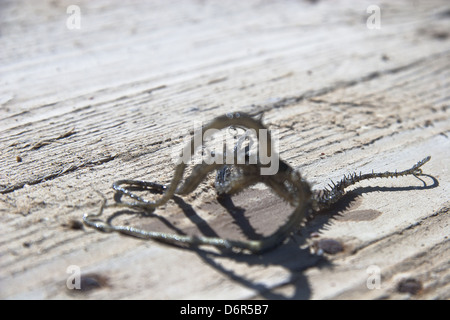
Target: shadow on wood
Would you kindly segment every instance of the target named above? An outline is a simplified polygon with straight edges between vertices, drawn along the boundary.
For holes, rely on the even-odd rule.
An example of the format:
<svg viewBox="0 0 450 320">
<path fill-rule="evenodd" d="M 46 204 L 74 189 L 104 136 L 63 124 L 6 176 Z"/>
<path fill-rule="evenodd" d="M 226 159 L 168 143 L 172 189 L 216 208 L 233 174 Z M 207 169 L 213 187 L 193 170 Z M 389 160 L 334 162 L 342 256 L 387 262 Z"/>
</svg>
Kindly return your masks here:
<svg viewBox="0 0 450 320">
<path fill-rule="evenodd" d="M 333 268 L 332 262 L 324 255 L 312 254 L 309 247 L 305 245 L 310 234 L 319 232 L 328 224 L 330 220 L 343 215 L 357 198 L 365 194 L 373 192 L 402 192 L 435 188 L 439 186 L 439 181 L 431 175 L 424 175 L 432 180 L 432 184 L 427 185 L 421 178 L 424 186 L 386 187 L 369 186 L 357 188 L 346 194 L 333 208 L 311 216 L 302 230 L 292 236 L 283 244 L 273 250 L 259 255 L 234 253 L 224 249 L 216 250 L 210 250 L 184 244 L 173 244 L 182 249 L 187 249 L 198 255 L 205 263 L 231 280 L 250 289 L 260 296 L 267 299 L 310 299 L 312 292 L 307 278 L 303 275 L 303 271 L 313 266 L 320 268 Z M 282 283 L 274 287 L 252 280 L 236 271 L 221 264 L 220 260 L 225 258 L 249 267 L 256 266 L 268 267 L 273 266 L 280 267 L 289 272 L 290 276 Z M 262 237 L 250 223 L 244 214 L 246 210 L 234 204 L 232 197 L 222 196 L 217 200 L 231 215 L 246 237 L 253 239 Z M 181 197 L 175 196 L 173 199 L 189 220 L 194 223 L 201 234 L 210 237 L 219 237 L 216 231 L 204 220 L 200 217 L 192 206 L 184 201 Z M 146 217 L 155 217 L 177 234 L 185 235 L 185 233 L 165 218 L 152 213 L 127 210 L 120 210 L 108 217 L 108 224 L 121 215 L 136 214 Z M 282 286 L 290 286 L 294 289 L 292 294 L 288 295 L 276 292 Z"/>
</svg>

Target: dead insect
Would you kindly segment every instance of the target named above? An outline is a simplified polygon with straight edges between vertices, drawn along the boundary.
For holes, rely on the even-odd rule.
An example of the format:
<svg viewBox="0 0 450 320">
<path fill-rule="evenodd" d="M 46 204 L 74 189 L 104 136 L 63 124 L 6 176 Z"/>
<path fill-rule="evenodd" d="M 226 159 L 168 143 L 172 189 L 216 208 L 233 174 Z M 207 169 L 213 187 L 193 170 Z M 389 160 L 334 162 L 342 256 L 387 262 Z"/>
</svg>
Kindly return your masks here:
<svg viewBox="0 0 450 320">
<path fill-rule="evenodd" d="M 147 239 L 155 239 L 166 243 L 194 245 L 208 245 L 237 250 L 245 250 L 255 253 L 266 251 L 279 245 L 300 226 L 302 221 L 310 214 L 329 207 L 335 203 L 344 196 L 346 188 L 361 181 L 376 178 L 400 177 L 408 175 L 419 176 L 423 175 L 421 167 L 431 159 L 426 157 L 409 169 L 402 171 L 361 174 L 349 174 L 336 183 L 332 182 L 328 188 L 313 192 L 308 182 L 295 170 L 287 163 L 278 157 L 275 157 L 278 170 L 271 174 L 262 174 L 262 170 L 266 170 L 273 164 L 268 164 L 258 156 L 253 162 L 246 149 L 243 157 L 235 148 L 233 154 L 233 165 L 203 162 L 194 166 L 191 174 L 182 182 L 187 163 L 182 162 L 177 165 L 171 183 L 167 186 L 152 182 L 136 180 L 120 180 L 113 183 L 113 188 L 116 192 L 115 203 L 107 204 L 105 198 L 97 214 L 85 214 L 83 220 L 86 225 L 106 232 L 118 232 L 135 237 Z M 258 240 L 233 240 L 216 237 L 194 236 L 148 231 L 124 225 L 120 226 L 112 225 L 110 220 L 104 221 L 99 219 L 106 207 L 126 207 L 148 211 L 152 211 L 166 203 L 175 195 L 186 195 L 194 191 L 197 187 L 207 176 L 212 170 L 218 170 L 216 177 L 215 185 L 218 195 L 237 193 L 257 183 L 264 183 L 283 199 L 287 201 L 295 208 L 284 225 L 280 226 L 273 234 Z M 258 143 L 264 143 L 269 157 L 273 156 L 271 152 L 273 143 L 270 133 L 260 120 L 243 113 L 234 113 L 218 117 L 195 133 L 190 142 L 187 146 L 191 156 L 202 146 L 196 146 L 197 133 L 202 136 L 208 130 L 222 130 L 230 127 L 237 128 L 246 128 L 257 133 Z M 162 194 L 157 201 L 149 201 L 132 192 L 137 190 Z M 269 134 L 263 141 L 258 133 L 263 130 Z M 121 202 L 122 195 L 131 198 L 133 202 Z"/>
</svg>

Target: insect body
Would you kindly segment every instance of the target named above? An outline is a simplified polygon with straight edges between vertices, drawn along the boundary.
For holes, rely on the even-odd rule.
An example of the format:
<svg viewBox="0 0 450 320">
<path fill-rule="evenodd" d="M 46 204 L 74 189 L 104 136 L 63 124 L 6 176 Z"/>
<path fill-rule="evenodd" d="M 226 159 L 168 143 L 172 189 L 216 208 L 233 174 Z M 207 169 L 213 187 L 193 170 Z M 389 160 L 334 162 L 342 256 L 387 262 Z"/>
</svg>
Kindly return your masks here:
<svg viewBox="0 0 450 320">
<path fill-rule="evenodd" d="M 323 190 L 312 192 L 310 185 L 302 176 L 287 163 L 278 157 L 272 157 L 272 161 L 278 161 L 276 174 L 262 174 L 263 170 L 268 168 L 270 164 L 262 163 L 260 158 L 256 156 L 256 161 L 236 161 L 231 165 L 220 163 L 203 163 L 195 165 L 190 176 L 183 181 L 183 177 L 187 164 L 182 162 L 176 166 L 174 175 L 170 184 L 166 186 L 152 182 L 136 180 L 120 180 L 113 183 L 113 188 L 116 192 L 115 203 L 107 205 L 104 199 L 98 214 L 86 214 L 83 218 L 85 224 L 96 229 L 107 232 L 118 232 L 140 238 L 158 240 L 169 243 L 195 245 L 209 245 L 224 248 L 249 251 L 255 253 L 266 251 L 279 245 L 295 231 L 306 217 L 313 212 L 322 210 L 329 207 L 343 197 L 346 188 L 363 180 L 378 178 L 398 177 L 409 175 L 418 176 L 422 175 L 421 167 L 431 159 L 427 157 L 410 168 L 400 172 L 392 172 L 361 174 L 352 174 L 345 176 L 342 180 Z M 219 196 L 224 194 L 231 195 L 239 192 L 257 183 L 263 183 L 272 189 L 277 195 L 291 204 L 294 209 L 285 224 L 281 226 L 271 235 L 258 240 L 234 240 L 215 237 L 193 236 L 150 231 L 140 229 L 128 226 L 117 226 L 99 219 L 105 207 L 126 207 L 135 208 L 151 212 L 168 201 L 175 195 L 186 195 L 194 191 L 210 172 L 217 170 L 215 186 Z M 232 126 L 250 129 L 256 132 L 257 140 L 262 141 L 259 132 L 267 129 L 260 120 L 254 118 L 244 113 L 234 113 L 218 117 L 203 127 L 197 134 L 202 134 L 211 129 L 221 130 Z M 138 196 L 131 190 L 148 190 L 162 194 L 157 201 L 149 201 Z M 271 154 L 272 146 L 272 140 L 269 132 L 265 148 Z M 190 143 L 191 156 L 195 153 L 195 134 Z M 121 202 L 122 195 L 131 198 L 133 202 Z M 233 157 L 237 157 L 236 151 Z"/>
</svg>

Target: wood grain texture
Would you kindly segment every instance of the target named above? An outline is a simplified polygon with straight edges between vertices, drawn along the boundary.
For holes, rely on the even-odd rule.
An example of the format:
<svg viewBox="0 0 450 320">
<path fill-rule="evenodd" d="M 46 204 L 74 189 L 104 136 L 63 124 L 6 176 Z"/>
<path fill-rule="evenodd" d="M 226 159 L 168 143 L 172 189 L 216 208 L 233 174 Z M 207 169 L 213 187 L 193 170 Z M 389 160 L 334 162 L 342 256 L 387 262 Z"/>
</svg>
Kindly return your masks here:
<svg viewBox="0 0 450 320">
<path fill-rule="evenodd" d="M 68 1 L 10 1 L 2 1 L 0 11 L 0 220 L 0 297 L 27 299 L 288 299 L 450 299 L 449 231 L 450 183 L 449 162 L 450 6 L 446 1 L 377 1 L 381 11 L 381 29 L 369 29 L 366 24 L 371 1 L 148 1 L 77 1 L 81 11 L 81 29 L 71 30 L 66 27 Z M 196 121 L 206 121 L 233 110 L 263 115 L 263 120 L 278 137 L 280 155 L 318 189 L 348 173 L 407 169 L 429 154 L 433 158 L 424 166 L 426 186 L 414 177 L 372 181 L 356 186 L 337 207 L 314 217 L 284 245 L 262 256 L 221 255 L 202 250 L 185 250 L 149 241 L 98 232 L 78 224 L 83 214 L 97 211 L 101 201 L 98 191 L 113 201 L 112 182 L 123 178 L 170 182 L 174 166 L 171 156 Z M 280 200 L 258 186 L 233 198 L 234 208 L 226 210 L 217 201 L 209 179 L 191 195 L 157 210 L 158 219 L 122 215 L 118 218 L 152 230 L 176 229 L 200 234 L 250 237 L 269 232 L 284 220 L 290 209 Z M 83 290 L 69 290 L 66 286 L 69 265 L 81 267 Z M 341 243 L 343 251 L 333 254 L 315 255 L 321 239 L 332 239 Z M 367 288 L 370 266 L 379 268 L 381 280 L 379 289 Z M 402 280 L 411 278 L 420 283 L 420 291 L 402 292 Z"/>
</svg>

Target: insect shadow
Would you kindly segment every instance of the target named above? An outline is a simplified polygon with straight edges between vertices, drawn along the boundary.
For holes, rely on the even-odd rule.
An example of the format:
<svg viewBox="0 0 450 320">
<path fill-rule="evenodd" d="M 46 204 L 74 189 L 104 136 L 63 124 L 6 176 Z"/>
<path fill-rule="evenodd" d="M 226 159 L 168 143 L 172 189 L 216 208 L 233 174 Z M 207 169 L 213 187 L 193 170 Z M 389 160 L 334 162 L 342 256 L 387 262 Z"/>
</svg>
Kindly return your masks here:
<svg viewBox="0 0 450 320">
<path fill-rule="evenodd" d="M 267 252 L 259 254 L 242 254 L 219 248 L 208 249 L 201 247 L 175 243 L 169 244 L 162 242 L 166 245 L 172 245 L 195 253 L 208 265 L 228 278 L 254 292 L 254 296 L 269 299 L 307 299 L 311 297 L 312 290 L 304 271 L 312 267 L 323 268 L 332 268 L 333 264 L 331 259 L 324 255 L 318 255 L 311 253 L 310 249 L 303 246 L 312 233 L 320 233 L 334 218 L 344 214 L 358 198 L 365 194 L 373 192 L 401 192 L 415 190 L 431 189 L 440 186 L 438 181 L 434 176 L 423 174 L 432 180 L 432 184 L 427 184 L 424 180 L 422 186 L 391 187 L 358 187 L 349 192 L 337 203 L 331 208 L 315 214 L 307 220 L 303 229 L 290 237 L 280 246 Z M 245 276 L 237 269 L 244 270 L 240 268 L 227 268 L 225 263 L 220 262 L 226 260 L 231 260 L 246 268 L 257 267 L 280 267 L 288 272 L 288 276 L 274 287 L 263 282 L 266 279 L 250 279 L 247 271 Z M 244 213 L 246 209 L 236 206 L 232 197 L 226 196 L 218 199 L 219 204 L 231 215 L 246 237 L 252 238 L 261 236 L 254 228 Z M 199 232 L 204 236 L 219 237 L 216 231 L 203 219 L 197 213 L 193 207 L 178 196 L 174 196 L 173 200 L 191 222 L 196 225 Z M 139 212 L 126 209 L 115 213 L 108 218 L 108 224 L 123 214 L 139 214 L 157 219 L 167 227 L 179 234 L 185 233 L 162 216 L 149 212 Z M 284 292 L 293 292 L 288 294 Z"/>
</svg>

